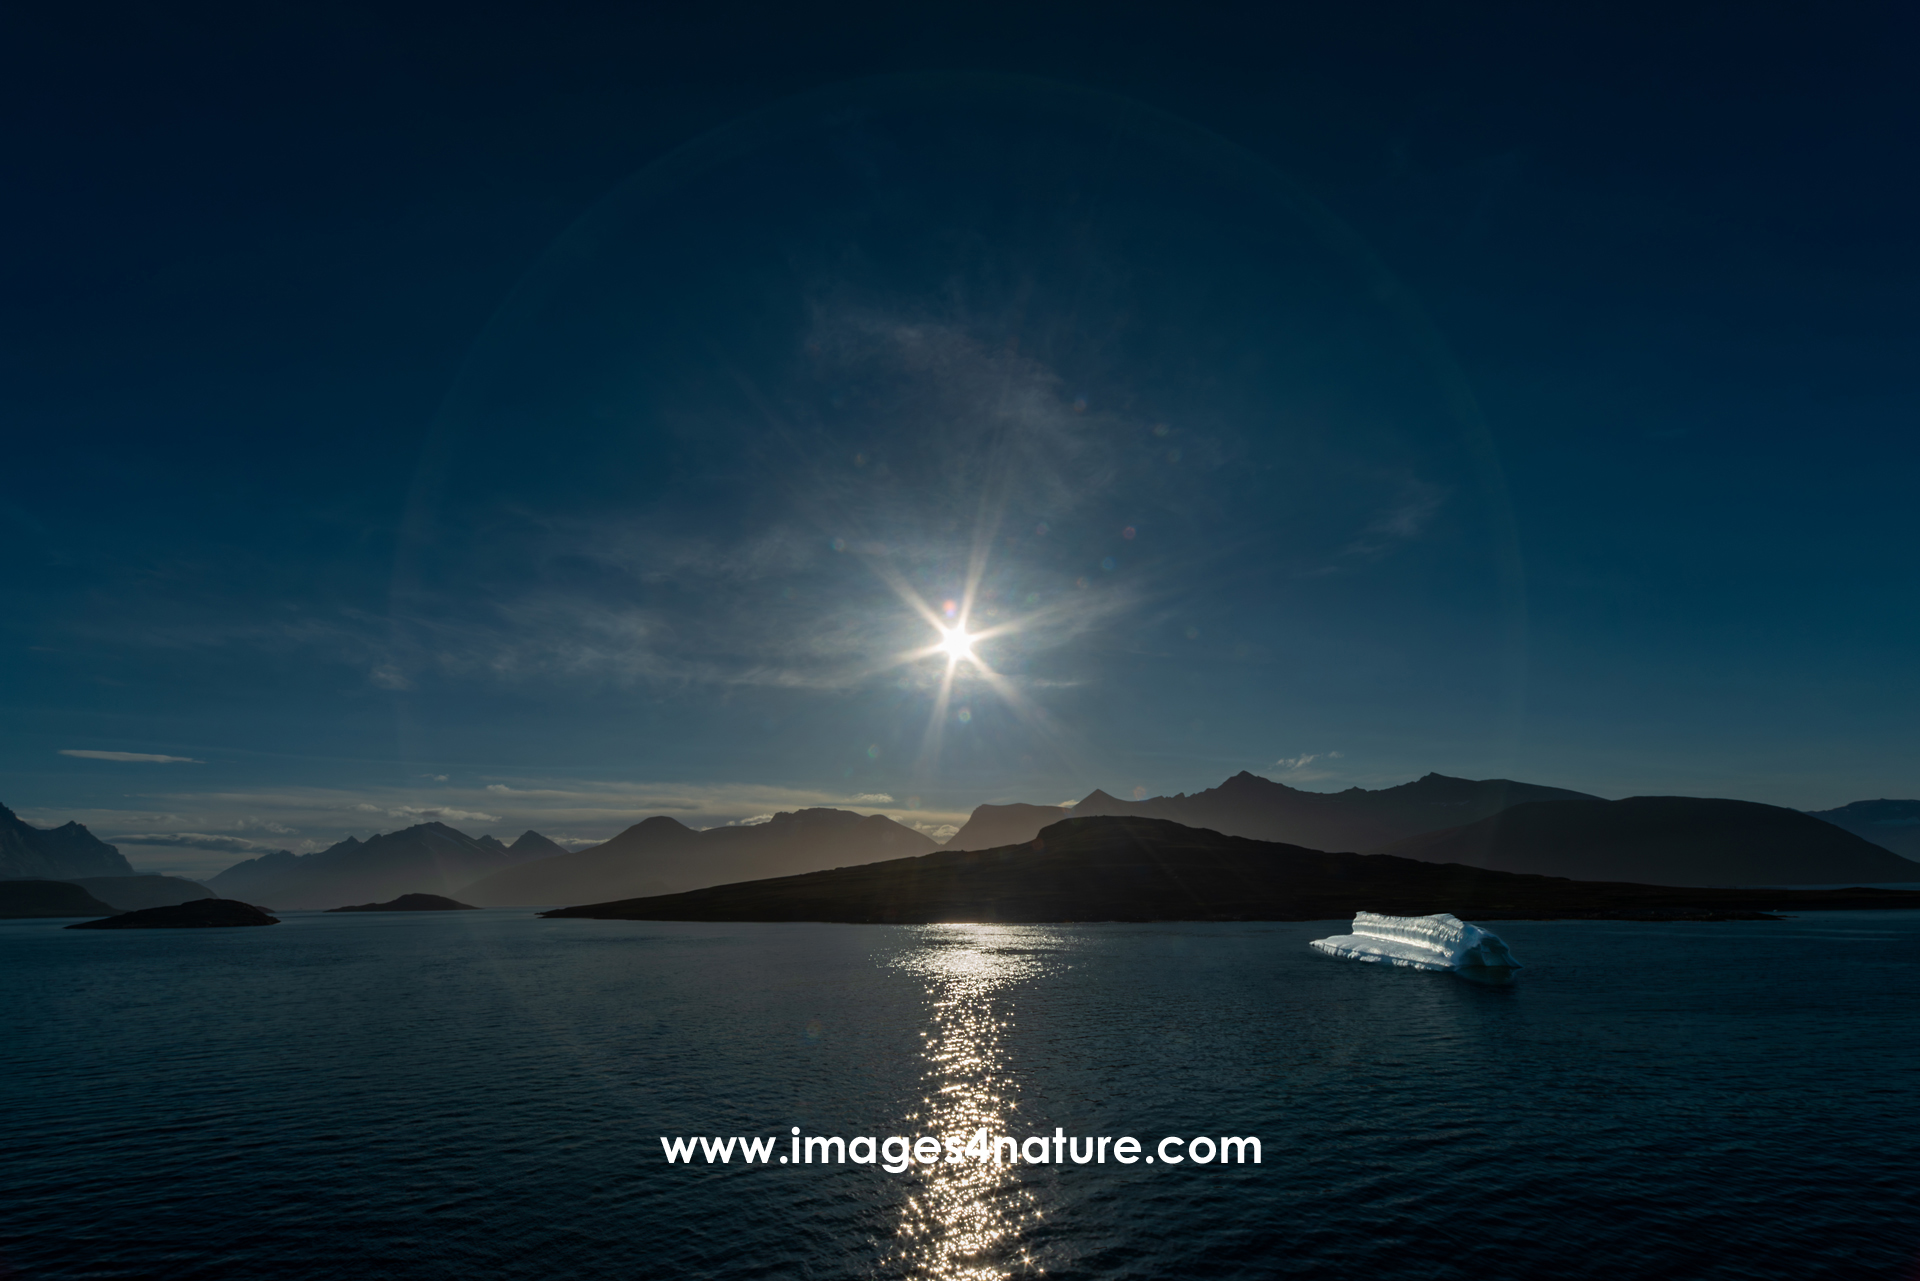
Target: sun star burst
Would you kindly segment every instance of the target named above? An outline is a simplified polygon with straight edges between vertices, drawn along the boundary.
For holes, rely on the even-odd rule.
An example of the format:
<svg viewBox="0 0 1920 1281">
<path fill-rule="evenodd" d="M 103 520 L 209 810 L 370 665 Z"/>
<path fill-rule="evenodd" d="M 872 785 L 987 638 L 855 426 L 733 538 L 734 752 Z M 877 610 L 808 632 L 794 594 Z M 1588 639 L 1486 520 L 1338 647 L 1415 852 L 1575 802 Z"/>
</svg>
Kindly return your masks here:
<svg viewBox="0 0 1920 1281">
<path fill-rule="evenodd" d="M 976 638 L 967 632 L 964 627 L 945 628 L 943 637 L 938 648 L 954 661 L 973 658 L 973 643 Z"/>
</svg>

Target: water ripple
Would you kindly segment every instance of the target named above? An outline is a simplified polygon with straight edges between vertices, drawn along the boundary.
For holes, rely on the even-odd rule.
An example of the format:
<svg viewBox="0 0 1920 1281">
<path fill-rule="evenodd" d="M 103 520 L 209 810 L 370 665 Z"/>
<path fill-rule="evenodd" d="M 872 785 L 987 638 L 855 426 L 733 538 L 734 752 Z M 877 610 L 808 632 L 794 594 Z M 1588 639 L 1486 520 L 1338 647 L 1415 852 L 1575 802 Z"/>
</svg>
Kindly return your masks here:
<svg viewBox="0 0 1920 1281">
<path fill-rule="evenodd" d="M 1 1270 L 30 1278 L 193 1278 L 1008 1277 L 1597 1278 L 1920 1277 L 1920 1207 L 1909 1136 L 1920 1127 L 1920 921 L 1887 912 L 1685 928 L 1629 923 L 1509 923 L 1501 929 L 1530 967 L 1512 990 L 1318 958 L 1303 947 L 1324 925 L 991 927 L 718 926 L 555 921 L 498 911 L 375 919 L 293 914 L 272 931 L 67 933 L 45 922 L 0 923 Z M 666 1165 L 660 1136 L 789 1133 L 814 1134 L 1260 1135 L 1260 1166 L 1044 1166 Z"/>
</svg>

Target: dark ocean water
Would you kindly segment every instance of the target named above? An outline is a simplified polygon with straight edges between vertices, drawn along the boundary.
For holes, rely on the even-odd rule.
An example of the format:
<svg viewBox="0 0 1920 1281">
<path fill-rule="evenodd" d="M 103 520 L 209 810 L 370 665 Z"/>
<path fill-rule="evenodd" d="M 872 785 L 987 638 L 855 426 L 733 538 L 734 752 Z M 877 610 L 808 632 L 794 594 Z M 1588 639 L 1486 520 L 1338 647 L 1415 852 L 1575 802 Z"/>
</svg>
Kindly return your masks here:
<svg viewBox="0 0 1920 1281">
<path fill-rule="evenodd" d="M 1915 1278 L 1920 1257 L 1920 913 L 1854 913 L 1740 924 L 1506 923 L 1497 927 L 1528 967 L 1511 989 L 1324 958 L 1304 945 L 1336 924 L 978 927 L 673 925 L 536 919 L 523 910 L 472 913 L 288 917 L 268 929 L 70 933 L 49 922 L 0 923 L 0 1258 L 24 1278 L 934 1277 L 1691 1278 Z M 931 1175 L 849 1165 L 667 1165 L 661 1136 L 967 1133 L 982 1123 L 999 1133 L 1140 1136 L 1258 1135 L 1262 1164 L 938 1166 Z"/>
</svg>

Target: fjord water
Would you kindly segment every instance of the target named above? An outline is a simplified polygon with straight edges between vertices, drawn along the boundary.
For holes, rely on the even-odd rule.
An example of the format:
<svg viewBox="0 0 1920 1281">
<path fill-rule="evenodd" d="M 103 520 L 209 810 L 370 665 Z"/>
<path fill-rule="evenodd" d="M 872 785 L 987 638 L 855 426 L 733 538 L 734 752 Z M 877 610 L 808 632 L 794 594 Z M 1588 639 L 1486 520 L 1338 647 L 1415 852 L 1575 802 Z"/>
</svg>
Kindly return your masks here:
<svg viewBox="0 0 1920 1281">
<path fill-rule="evenodd" d="M 1305 945 L 1346 923 L 940 927 L 673 924 L 537 919 L 524 910 L 363 916 L 289 914 L 277 928 L 71 933 L 48 921 L 0 923 L 5 1035 L 0 1040 L 0 1266 L 26 1278 L 925 1277 L 1725 1278 L 1910 1277 L 1919 1253 L 1920 913 L 1831 913 L 1772 923 L 1507 922 L 1496 927 L 1528 968 L 1508 989 L 1323 957 Z M 1138 1135 L 1258 1135 L 1263 1163 L 936 1167 L 930 1176 L 849 1165 L 667 1165 L 662 1135 L 775 1135 L 818 1134 Z"/>
</svg>

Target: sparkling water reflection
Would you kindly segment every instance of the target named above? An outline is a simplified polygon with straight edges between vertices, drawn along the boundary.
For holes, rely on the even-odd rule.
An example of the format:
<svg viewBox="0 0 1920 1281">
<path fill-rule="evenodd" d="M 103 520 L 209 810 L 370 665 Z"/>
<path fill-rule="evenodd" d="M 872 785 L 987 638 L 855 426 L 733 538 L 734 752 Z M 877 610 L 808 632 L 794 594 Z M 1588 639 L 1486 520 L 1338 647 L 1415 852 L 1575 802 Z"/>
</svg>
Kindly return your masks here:
<svg viewBox="0 0 1920 1281">
<path fill-rule="evenodd" d="M 1005 1038 L 1012 1029 L 1011 986 L 1045 976 L 1056 939 L 994 926 L 924 926 L 920 949 L 891 956 L 891 964 L 924 982 L 929 1010 L 921 1105 L 904 1119 L 911 1133 L 941 1138 L 1012 1135 L 1016 1130 L 1018 1085 L 1011 1074 Z M 911 1276 L 950 1281 L 988 1281 L 1035 1270 L 1036 1264 L 1020 1242 L 1023 1227 L 1042 1217 L 1038 1202 L 1012 1165 L 969 1159 L 955 1164 L 944 1159 L 925 1169 L 903 1205 L 898 1228 L 899 1253 L 890 1260 Z"/>
<path fill-rule="evenodd" d="M 1341 962 L 1306 947 L 1337 923 L 936 928 L 555 921 L 486 913 L 290 915 L 273 930 L 68 932 L 49 922 L 0 923 L 0 1274 L 44 1281 L 190 1281 L 235 1276 L 321 1281 L 618 1281 L 671 1278 L 967 1278 L 1461 1281 L 1538 1276 L 1564 1281 L 1683 1276 L 1692 1281 L 1908 1281 L 1920 1256 L 1920 1200 L 1910 1142 L 1920 1110 L 1920 913 L 1809 914 L 1794 921 L 1677 926 L 1616 922 L 1502 923 L 1527 968 L 1516 985 L 1493 990 L 1444 975 Z M 968 1132 L 1118 1136 L 1260 1135 L 1263 1163 L 914 1166 L 664 1161 L 661 1135 L 875 1135 Z"/>
</svg>

